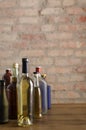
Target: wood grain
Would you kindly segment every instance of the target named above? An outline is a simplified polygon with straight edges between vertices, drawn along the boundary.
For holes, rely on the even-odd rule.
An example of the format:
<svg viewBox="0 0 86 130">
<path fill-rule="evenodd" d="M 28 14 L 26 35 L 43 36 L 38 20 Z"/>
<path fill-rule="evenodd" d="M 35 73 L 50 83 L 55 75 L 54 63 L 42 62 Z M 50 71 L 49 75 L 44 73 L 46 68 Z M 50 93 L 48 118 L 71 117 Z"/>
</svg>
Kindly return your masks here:
<svg viewBox="0 0 86 130">
<path fill-rule="evenodd" d="M 24 129 L 29 130 L 86 130 L 86 104 L 59 104 L 55 105 L 52 105 L 52 108 L 49 110 L 48 111 L 47 115 L 45 115 L 40 119 L 35 119 L 33 125 L 28 127 L 22 128 L 23 127 L 18 127 L 17 125 L 17 121 L 15 120 L 8 120 L 10 121 L 6 124 L 0 125 L 0 130 L 11 130 L 9 129 L 16 130 L 26 130 Z"/>
</svg>

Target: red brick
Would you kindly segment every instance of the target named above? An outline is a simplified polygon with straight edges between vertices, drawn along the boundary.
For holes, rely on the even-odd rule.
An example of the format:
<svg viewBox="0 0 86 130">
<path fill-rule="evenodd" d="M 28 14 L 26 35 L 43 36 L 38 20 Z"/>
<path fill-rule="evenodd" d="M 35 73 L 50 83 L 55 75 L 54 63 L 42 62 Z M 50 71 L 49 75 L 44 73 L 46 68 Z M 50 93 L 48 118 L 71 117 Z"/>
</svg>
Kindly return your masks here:
<svg viewBox="0 0 86 130">
<path fill-rule="evenodd" d="M 67 58 L 56 58 L 55 61 L 55 65 L 60 66 L 69 66 L 74 65 L 72 66 L 76 65 L 80 65 L 82 62 L 83 61 L 79 58 L 69 58 L 65 57 Z"/>
<path fill-rule="evenodd" d="M 48 56 L 69 56 L 73 55 L 73 50 L 49 50 L 48 52 Z"/>
<path fill-rule="evenodd" d="M 84 13 L 86 12 L 82 9 L 84 8 L 78 7 L 68 7 L 67 9 L 66 7 L 66 12 L 69 14 L 75 15 L 79 14 L 79 15 Z"/>
<path fill-rule="evenodd" d="M 79 82 L 75 84 L 74 87 L 75 90 L 86 91 L 86 82 Z"/>
<path fill-rule="evenodd" d="M 86 57 L 86 50 L 78 50 L 80 51 L 76 51 L 75 54 L 76 57 Z"/>
<path fill-rule="evenodd" d="M 76 48 L 84 48 L 86 45 L 86 43 L 85 42 L 73 41 L 62 41 L 59 46 L 61 47 L 59 48 L 63 48 L 67 49 L 70 48 L 68 49 L 73 48 L 71 49 Z"/>
<path fill-rule="evenodd" d="M 85 81 L 85 76 L 83 75 L 78 74 L 74 74 L 70 75 L 72 74 L 66 75 L 66 74 L 58 77 L 58 82 L 63 83 L 71 82 L 75 82 L 76 80 L 76 82 L 81 81 Z"/>
<path fill-rule="evenodd" d="M 27 33 L 30 33 L 33 32 L 31 33 L 36 32 L 34 33 L 40 32 L 40 26 L 39 25 L 31 24 L 19 24 L 14 26 L 13 25 L 12 31 L 19 32 L 26 33 L 26 29 L 27 31 Z"/>
<path fill-rule="evenodd" d="M 38 10 L 36 9 L 29 9 L 23 8 L 25 9 L 20 8 L 19 9 L 15 9 L 14 11 L 14 15 L 13 13 L 14 17 L 16 17 L 29 16 L 37 16 L 38 14 Z"/>
<path fill-rule="evenodd" d="M 60 67 L 56 66 L 55 68 L 55 66 L 53 67 L 47 68 L 47 71 L 51 74 L 56 74 L 54 73 L 59 74 L 68 74 L 72 72 L 72 67 Z"/>
<path fill-rule="evenodd" d="M 70 0 L 72 1 L 67 0 L 63 0 L 63 6 L 73 6 L 75 4 L 76 0 Z"/>
<path fill-rule="evenodd" d="M 0 2 L 0 8 L 10 8 L 18 6 L 17 5 L 17 0 L 3 0 L 1 1 Z"/>
<path fill-rule="evenodd" d="M 77 31 L 77 29 L 78 29 L 76 25 L 70 24 L 60 24 L 58 27 L 59 32 L 60 31 L 64 31 L 73 32 Z"/>
<path fill-rule="evenodd" d="M 61 33 L 57 32 L 52 32 L 54 33 L 49 33 L 45 35 L 46 39 L 50 41 L 51 39 L 51 41 L 58 40 L 69 40 L 70 38 L 70 41 L 73 37 L 73 33 L 67 32 L 59 32 Z"/>
<path fill-rule="evenodd" d="M 58 95 L 55 97 L 63 99 L 63 97 L 68 99 L 73 98 L 71 99 L 79 98 L 80 98 L 80 97 L 79 93 L 78 93 L 74 91 L 67 91 L 65 92 L 64 90 L 63 94 L 61 91 L 58 91 L 56 94 Z"/>
<path fill-rule="evenodd" d="M 19 53 L 24 57 L 28 55 L 28 56 L 32 57 L 36 57 L 41 56 L 39 57 L 44 56 L 44 51 L 42 50 L 24 50 Z"/>
<path fill-rule="evenodd" d="M 41 11 L 41 15 L 57 15 L 62 14 L 63 10 L 62 8 L 46 8 Z"/>
<path fill-rule="evenodd" d="M 44 35 L 42 34 L 22 34 L 21 37 L 23 40 L 40 40 L 44 39 Z"/>
<path fill-rule="evenodd" d="M 82 66 L 84 65 L 80 66 L 77 66 L 76 71 L 77 72 L 82 73 L 86 73 L 86 66 Z"/>
<path fill-rule="evenodd" d="M 47 2 L 49 7 L 56 7 L 61 6 L 61 1 L 57 0 L 48 0 L 48 2 Z"/>
<path fill-rule="evenodd" d="M 39 65 L 44 66 L 48 66 L 49 67 L 53 65 L 53 59 L 49 57 L 44 56 L 46 57 L 42 56 L 44 57 L 39 56 L 35 58 L 35 56 L 31 58 L 31 64 L 35 66 Z M 51 76 L 54 78 L 55 76 L 56 75 Z"/>
<path fill-rule="evenodd" d="M 13 25 L 17 22 L 16 18 L 14 18 L 4 17 L 0 19 L 0 24 L 1 24 L 4 25 L 2 24 L 7 25 Z"/>
<path fill-rule="evenodd" d="M 56 30 L 56 26 L 51 24 L 45 24 L 47 25 L 43 25 L 41 28 L 42 31 L 45 32 L 52 32 Z"/>
<path fill-rule="evenodd" d="M 0 25 L 0 33 L 7 32 L 11 32 L 11 26 L 5 25 Z"/>
<path fill-rule="evenodd" d="M 82 23 L 86 22 L 86 16 L 80 16 L 78 21 Z"/>
<path fill-rule="evenodd" d="M 39 0 L 30 0 L 32 1 L 28 0 L 20 0 L 20 6 L 23 7 L 39 7 Z"/>
<path fill-rule="evenodd" d="M 19 24 L 38 24 L 38 19 L 39 21 L 38 17 L 20 17 L 19 20 Z"/>
</svg>

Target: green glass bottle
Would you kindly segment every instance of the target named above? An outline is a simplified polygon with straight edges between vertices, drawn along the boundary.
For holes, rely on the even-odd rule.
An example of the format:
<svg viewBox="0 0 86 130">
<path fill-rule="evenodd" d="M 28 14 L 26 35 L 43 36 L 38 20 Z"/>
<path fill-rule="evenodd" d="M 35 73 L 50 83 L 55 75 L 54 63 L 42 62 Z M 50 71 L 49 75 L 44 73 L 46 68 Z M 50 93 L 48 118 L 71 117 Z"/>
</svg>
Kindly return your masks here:
<svg viewBox="0 0 86 130">
<path fill-rule="evenodd" d="M 5 85 L 5 84 L 4 80 L 0 80 L 0 124 L 7 123 L 8 121 L 8 102 L 6 94 Z"/>
</svg>

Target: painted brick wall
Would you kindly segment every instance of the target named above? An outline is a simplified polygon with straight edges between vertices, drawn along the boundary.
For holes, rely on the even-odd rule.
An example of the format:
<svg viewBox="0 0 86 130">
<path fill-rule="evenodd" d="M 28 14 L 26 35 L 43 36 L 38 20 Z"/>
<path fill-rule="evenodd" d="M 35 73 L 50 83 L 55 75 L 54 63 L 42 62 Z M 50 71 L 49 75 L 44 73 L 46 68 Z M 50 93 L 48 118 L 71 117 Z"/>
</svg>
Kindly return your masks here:
<svg viewBox="0 0 86 130">
<path fill-rule="evenodd" d="M 47 80 L 50 85 L 51 83 L 52 89 L 52 103 L 77 103 L 86 102 L 86 0 L 0 0 L 0 78 L 4 72 L 6 68 L 11 67 L 14 62 L 18 62 L 21 66 L 21 58 L 24 57 L 28 57 L 30 60 L 30 65 L 29 70 L 31 74 L 33 72 L 35 67 L 39 65 L 41 65 L 43 69 L 43 73 L 47 73 Z"/>
</svg>

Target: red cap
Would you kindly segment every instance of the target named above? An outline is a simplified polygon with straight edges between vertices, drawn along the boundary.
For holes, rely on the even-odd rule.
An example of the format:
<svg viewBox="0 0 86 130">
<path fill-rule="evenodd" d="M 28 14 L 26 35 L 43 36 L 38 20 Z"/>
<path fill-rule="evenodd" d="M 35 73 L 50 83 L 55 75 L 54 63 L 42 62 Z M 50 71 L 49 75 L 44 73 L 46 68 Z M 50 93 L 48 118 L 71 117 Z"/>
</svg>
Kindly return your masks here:
<svg viewBox="0 0 86 130">
<path fill-rule="evenodd" d="M 39 72 L 40 74 L 41 70 L 41 67 L 39 66 L 37 67 L 36 68 L 36 72 Z"/>
</svg>

